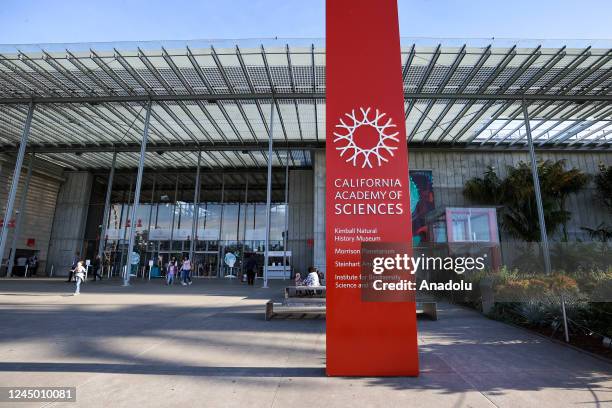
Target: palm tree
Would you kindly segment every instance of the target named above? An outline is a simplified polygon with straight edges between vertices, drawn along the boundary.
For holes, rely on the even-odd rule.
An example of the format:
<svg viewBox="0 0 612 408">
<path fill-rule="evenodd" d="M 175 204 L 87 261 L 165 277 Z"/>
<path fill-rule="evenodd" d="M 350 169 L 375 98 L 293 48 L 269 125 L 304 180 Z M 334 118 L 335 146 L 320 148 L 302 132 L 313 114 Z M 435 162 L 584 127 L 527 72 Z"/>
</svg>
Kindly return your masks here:
<svg viewBox="0 0 612 408">
<path fill-rule="evenodd" d="M 463 193 L 466 198 L 478 204 L 493 205 L 501 206 L 501 224 L 510 234 L 527 242 L 535 242 L 539 240 L 540 234 L 533 179 L 530 166 L 524 162 L 519 162 L 516 167 L 508 166 L 507 171 L 507 177 L 501 180 L 493 167 L 488 167 L 483 177 L 472 178 L 465 184 Z M 567 223 L 571 218 L 571 213 L 566 210 L 565 204 L 567 197 L 583 188 L 588 181 L 588 176 L 576 168 L 565 170 L 565 160 L 555 162 L 548 160 L 538 162 L 538 173 L 541 189 L 542 201 L 547 232 L 552 235 L 561 225 L 563 232 L 563 237 L 567 239 Z"/>
<path fill-rule="evenodd" d="M 602 163 L 599 166 L 600 173 L 595 176 L 594 180 L 597 191 L 597 196 L 601 199 L 602 203 L 606 206 L 610 213 L 612 213 L 612 166 L 607 166 Z M 612 226 L 607 224 L 605 221 L 593 228 L 587 227 L 582 227 L 581 229 L 585 230 L 593 240 L 604 242 L 612 241 Z"/>
<path fill-rule="evenodd" d="M 612 165 L 607 166 L 602 163 L 599 166 L 600 173 L 595 176 L 595 184 L 597 189 L 598 195 L 601 199 L 605 206 L 612 212 Z"/>
</svg>

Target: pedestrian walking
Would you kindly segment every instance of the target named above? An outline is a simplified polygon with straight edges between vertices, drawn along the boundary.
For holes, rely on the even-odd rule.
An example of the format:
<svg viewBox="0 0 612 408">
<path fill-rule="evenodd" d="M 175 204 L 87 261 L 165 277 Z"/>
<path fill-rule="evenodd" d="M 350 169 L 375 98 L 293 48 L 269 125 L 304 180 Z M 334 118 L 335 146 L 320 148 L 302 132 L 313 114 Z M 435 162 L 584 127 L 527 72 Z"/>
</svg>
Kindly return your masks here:
<svg viewBox="0 0 612 408">
<path fill-rule="evenodd" d="M 172 258 L 169 262 L 168 264 L 166 276 L 166 282 L 169 286 L 173 284 L 175 275 L 177 271 L 177 266 L 176 259 Z"/>
<path fill-rule="evenodd" d="M 72 261 L 71 266 L 70 272 L 68 278 L 66 282 L 71 282 L 74 276 L 75 270 L 79 261 L 80 261 L 80 253 L 77 251 L 73 257 Z"/>
<path fill-rule="evenodd" d="M 247 281 L 248 285 L 254 285 L 254 280 L 256 275 L 257 269 L 257 262 L 254 255 L 250 255 L 245 264 L 245 269 L 247 276 Z"/>
<path fill-rule="evenodd" d="M 190 285 L 192 284 L 191 277 L 191 272 L 192 266 L 188 256 L 184 257 L 183 262 L 181 266 L 181 285 L 186 286 L 186 285 Z"/>
<path fill-rule="evenodd" d="M 85 277 L 85 273 L 86 271 L 83 265 L 83 261 L 78 261 L 76 266 L 73 272 L 74 272 L 75 282 L 76 282 L 74 296 L 79 295 L 80 293 L 80 287 L 81 285 L 84 281 Z"/>
<path fill-rule="evenodd" d="M 38 259 L 36 255 L 34 255 L 28 259 L 28 268 L 30 272 L 30 276 L 34 276 L 37 274 L 38 264 Z"/>
<path fill-rule="evenodd" d="M 97 281 L 96 280 L 97 277 L 100 281 L 102 280 L 101 271 L 101 261 L 100 256 L 96 256 L 93 263 L 93 281 Z"/>
</svg>

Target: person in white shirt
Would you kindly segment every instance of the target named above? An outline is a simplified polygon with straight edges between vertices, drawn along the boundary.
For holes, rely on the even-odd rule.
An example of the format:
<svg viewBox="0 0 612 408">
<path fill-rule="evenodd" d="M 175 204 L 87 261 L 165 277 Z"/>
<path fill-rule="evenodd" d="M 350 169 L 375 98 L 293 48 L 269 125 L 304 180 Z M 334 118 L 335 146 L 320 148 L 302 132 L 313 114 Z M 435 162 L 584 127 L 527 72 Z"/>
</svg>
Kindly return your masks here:
<svg viewBox="0 0 612 408">
<path fill-rule="evenodd" d="M 78 261 L 74 270 L 74 275 L 76 283 L 76 285 L 74 294 L 75 296 L 80 294 L 80 288 L 81 284 L 84 280 L 86 271 L 84 266 L 83 265 L 83 261 Z"/>
<path fill-rule="evenodd" d="M 181 268 L 181 283 L 183 286 L 190 285 L 192 284 L 191 277 L 190 277 L 192 266 L 188 256 L 186 256 L 183 261 Z"/>
<path fill-rule="evenodd" d="M 308 286 L 315 287 L 321 286 L 319 276 L 317 272 L 316 268 L 310 266 L 308 276 L 304 279 L 303 284 L 304 286 Z"/>
</svg>

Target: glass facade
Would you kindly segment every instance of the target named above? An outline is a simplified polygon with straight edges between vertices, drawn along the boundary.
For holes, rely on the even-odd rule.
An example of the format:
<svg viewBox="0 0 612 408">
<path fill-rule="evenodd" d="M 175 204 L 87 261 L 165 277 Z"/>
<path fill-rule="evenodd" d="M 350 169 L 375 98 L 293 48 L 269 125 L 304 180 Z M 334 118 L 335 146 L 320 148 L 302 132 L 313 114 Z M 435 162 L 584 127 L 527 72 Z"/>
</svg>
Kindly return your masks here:
<svg viewBox="0 0 612 408">
<path fill-rule="evenodd" d="M 118 274 L 127 261 L 126 253 L 130 227 L 135 222 L 135 250 L 140 256 L 139 268 L 133 267 L 132 272 L 141 276 L 151 263 L 163 275 L 171 257 L 184 258 L 193 250 L 194 275 L 202 277 L 242 277 L 242 263 L 246 256 L 255 255 L 262 267 L 265 244 L 266 210 L 266 175 L 237 173 L 227 174 L 202 174 L 200 182 L 200 197 L 195 197 L 195 172 L 183 174 L 164 174 L 148 175 L 143 182 L 142 195 L 143 199 L 137 210 L 135 220 L 130 219 L 132 208 L 132 190 L 134 175 L 117 175 L 114 183 L 111 207 L 99 220 L 88 219 L 87 247 L 91 257 L 95 256 L 94 240 L 103 239 L 107 263 L 105 273 Z M 286 212 L 284 174 L 274 174 L 271 214 L 270 251 L 283 251 L 286 232 Z M 104 208 L 103 196 L 106 181 L 101 175 L 94 190 L 91 206 Z M 231 268 L 223 261 L 228 252 L 235 254 L 238 261 Z M 101 214 L 100 208 L 96 212 L 90 207 L 90 214 Z"/>
</svg>

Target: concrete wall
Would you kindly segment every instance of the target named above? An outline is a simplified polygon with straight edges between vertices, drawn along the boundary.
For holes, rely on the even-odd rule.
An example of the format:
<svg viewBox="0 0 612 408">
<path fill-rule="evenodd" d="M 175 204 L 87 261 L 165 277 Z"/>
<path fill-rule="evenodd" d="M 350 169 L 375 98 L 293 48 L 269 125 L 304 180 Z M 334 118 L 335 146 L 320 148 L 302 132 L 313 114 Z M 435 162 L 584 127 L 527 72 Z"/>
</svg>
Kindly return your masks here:
<svg viewBox="0 0 612 408">
<path fill-rule="evenodd" d="M 465 182 L 470 178 L 482 176 L 488 166 L 493 166 L 503 178 L 507 172 L 507 167 L 516 165 L 521 161 L 529 162 L 528 152 L 468 152 L 424 150 L 412 150 L 409 155 L 411 169 L 420 170 L 432 170 L 435 200 L 436 207 L 473 204 L 464 199 L 462 192 Z M 595 186 L 591 181 L 586 188 L 568 199 L 567 208 L 572 214 L 572 218 L 568 224 L 568 232 L 570 240 L 590 240 L 581 227 L 593 227 L 604 221 L 610 223 L 610 215 L 595 196 Z M 314 194 L 315 243 L 314 254 L 314 265 L 325 265 L 325 226 L 324 222 L 325 212 L 325 153 L 319 150 L 315 153 L 314 170 L 315 183 Z M 599 164 L 612 165 L 612 152 L 600 151 L 602 152 L 537 152 L 538 159 L 566 160 L 566 168 L 575 167 L 591 175 L 597 174 Z M 501 235 L 502 243 L 509 246 L 517 241 L 502 231 Z M 560 239 L 560 232 L 558 232 L 551 240 Z"/>
<path fill-rule="evenodd" d="M 38 274 L 43 274 L 48 255 L 48 251 L 56 203 L 57 198 L 62 178 L 63 169 L 37 157 L 34 163 L 32 175 L 26 196 L 25 209 L 21 221 L 21 231 L 16 245 L 17 249 L 25 249 L 37 251 L 40 264 Z M 6 202 L 12 181 L 15 162 L 13 157 L 0 154 L 0 205 L 1 213 L 0 218 L 4 217 Z M 29 156 L 26 156 L 21 173 L 12 218 L 16 220 L 18 211 L 20 207 L 29 163 Z M 8 259 L 15 229 L 11 227 L 8 231 L 7 245 L 1 259 Z M 28 240 L 34 240 L 34 246 L 27 247 Z"/>
<path fill-rule="evenodd" d="M 490 153 L 484 152 L 458 152 L 444 153 L 415 151 L 410 153 L 410 169 L 432 169 L 434 191 L 436 207 L 452 205 L 467 205 L 472 204 L 464 199 L 462 192 L 465 182 L 471 178 L 482 176 L 488 166 L 493 166 L 501 177 L 505 177 L 508 166 L 514 166 L 521 161 L 529 163 L 529 155 L 525 152 Z M 595 186 L 591 181 L 588 186 L 577 194 L 570 196 L 567 203 L 568 210 L 572 212 L 572 218 L 568 224 L 568 233 L 571 240 L 581 239 L 588 240 L 588 236 L 580 228 L 584 226 L 595 226 L 603 221 L 609 221 L 609 215 L 601 203 L 595 197 Z M 538 159 L 547 160 L 566 160 L 566 168 L 575 167 L 589 174 L 597 174 L 599 163 L 612 164 L 612 152 L 573 152 L 561 153 L 537 152 Z M 502 239 L 511 239 L 506 234 L 502 234 Z M 559 238 L 559 233 L 550 239 Z"/>
<path fill-rule="evenodd" d="M 313 235 L 313 202 L 312 198 L 313 186 L 313 170 L 291 170 L 289 174 L 289 189 L 288 248 L 292 253 L 292 264 L 295 272 L 300 272 L 303 276 L 309 266 L 312 265 L 313 259 L 312 241 Z"/>
<path fill-rule="evenodd" d="M 61 186 L 57 202 L 49 252 L 48 270 L 53 264 L 55 276 L 67 275 L 75 251 L 82 251 L 83 240 L 93 180 L 93 175 L 87 172 L 65 172 L 65 181 Z"/>
</svg>

